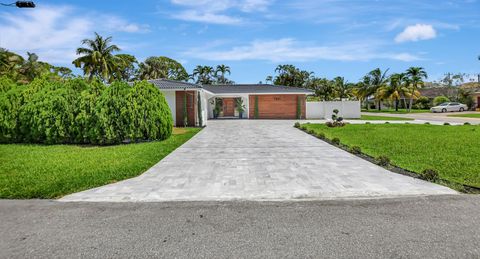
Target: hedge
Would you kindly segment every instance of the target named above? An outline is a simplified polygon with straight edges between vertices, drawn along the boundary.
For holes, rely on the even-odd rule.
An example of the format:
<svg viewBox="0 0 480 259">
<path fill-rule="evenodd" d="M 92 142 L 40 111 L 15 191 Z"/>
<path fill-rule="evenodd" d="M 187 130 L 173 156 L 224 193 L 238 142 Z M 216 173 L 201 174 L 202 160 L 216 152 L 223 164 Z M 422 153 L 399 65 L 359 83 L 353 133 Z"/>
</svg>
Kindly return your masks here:
<svg viewBox="0 0 480 259">
<path fill-rule="evenodd" d="M 170 110 L 163 94 L 152 85 L 144 81 L 130 85 L 125 82 L 115 82 L 108 86 L 97 81 L 89 82 L 79 78 L 62 81 L 50 81 L 46 79 L 36 79 L 26 86 L 16 85 L 6 78 L 0 78 L 0 143 L 79 144 L 116 144 L 126 142 L 132 142 L 167 139 L 171 134 L 173 125 Z"/>
</svg>

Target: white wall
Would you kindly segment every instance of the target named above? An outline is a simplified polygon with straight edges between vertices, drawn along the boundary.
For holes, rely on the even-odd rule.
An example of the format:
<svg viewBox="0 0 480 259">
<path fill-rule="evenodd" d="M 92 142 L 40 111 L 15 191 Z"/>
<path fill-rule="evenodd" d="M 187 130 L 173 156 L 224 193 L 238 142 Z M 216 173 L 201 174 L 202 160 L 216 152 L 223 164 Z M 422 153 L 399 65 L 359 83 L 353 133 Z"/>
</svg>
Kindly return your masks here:
<svg viewBox="0 0 480 259">
<path fill-rule="evenodd" d="M 339 110 L 339 116 L 346 118 L 360 118 L 361 114 L 361 107 L 359 101 L 323 101 L 319 102 L 306 102 L 306 119 L 330 119 L 333 113 L 334 108 Z"/>
<path fill-rule="evenodd" d="M 176 118 L 175 113 L 176 115 L 176 98 L 175 91 L 163 91 L 161 90 L 165 97 L 169 107 L 171 111 L 171 113 L 173 120 L 173 125 L 176 125 Z"/>
</svg>

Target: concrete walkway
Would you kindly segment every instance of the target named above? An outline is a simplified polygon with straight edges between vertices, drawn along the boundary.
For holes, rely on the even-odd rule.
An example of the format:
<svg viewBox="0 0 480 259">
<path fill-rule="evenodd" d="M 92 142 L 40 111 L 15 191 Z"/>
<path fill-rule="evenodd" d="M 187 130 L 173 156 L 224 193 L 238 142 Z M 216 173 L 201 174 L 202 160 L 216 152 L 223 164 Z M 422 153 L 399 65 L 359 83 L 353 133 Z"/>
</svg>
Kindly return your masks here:
<svg viewBox="0 0 480 259">
<path fill-rule="evenodd" d="M 209 125 L 192 139 L 165 158 L 141 176 L 113 184 L 66 196 L 60 201 L 108 201 L 115 202 L 138 201 L 154 201 L 245 200 L 331 199 L 340 198 L 361 198 L 448 194 L 457 193 L 448 188 L 405 176 L 393 173 L 328 144 L 292 127 L 294 121 L 240 120 L 224 120 L 222 121 L 209 121 Z"/>
</svg>

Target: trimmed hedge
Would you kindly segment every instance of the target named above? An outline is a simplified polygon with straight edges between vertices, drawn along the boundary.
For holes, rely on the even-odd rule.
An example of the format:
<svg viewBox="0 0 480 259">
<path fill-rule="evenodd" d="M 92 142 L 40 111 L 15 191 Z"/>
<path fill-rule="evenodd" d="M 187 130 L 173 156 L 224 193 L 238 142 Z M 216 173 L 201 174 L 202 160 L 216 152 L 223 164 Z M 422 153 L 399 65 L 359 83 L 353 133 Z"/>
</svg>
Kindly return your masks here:
<svg viewBox="0 0 480 259">
<path fill-rule="evenodd" d="M 144 81 L 136 83 L 132 86 L 125 82 L 116 82 L 108 86 L 96 81 L 90 83 L 80 78 L 66 80 L 61 82 L 42 79 L 36 79 L 29 84 L 24 86 L 16 85 L 4 78 L 0 78 L 0 143 L 20 143 L 67 144 L 71 143 L 80 144 L 116 144 L 124 142 L 133 142 L 166 139 L 171 135 L 173 124 L 169 107 L 162 93 L 152 85 Z"/>
</svg>

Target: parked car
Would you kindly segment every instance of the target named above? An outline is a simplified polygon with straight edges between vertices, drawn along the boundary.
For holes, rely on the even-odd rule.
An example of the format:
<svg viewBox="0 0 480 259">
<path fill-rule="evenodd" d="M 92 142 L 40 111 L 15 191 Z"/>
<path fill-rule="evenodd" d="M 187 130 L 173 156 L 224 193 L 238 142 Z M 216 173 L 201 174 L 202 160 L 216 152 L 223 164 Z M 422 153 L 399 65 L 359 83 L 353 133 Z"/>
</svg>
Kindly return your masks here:
<svg viewBox="0 0 480 259">
<path fill-rule="evenodd" d="M 446 102 L 431 108 L 430 111 L 435 113 L 436 112 L 462 112 L 469 109 L 468 108 L 467 105 L 456 102 Z"/>
</svg>

